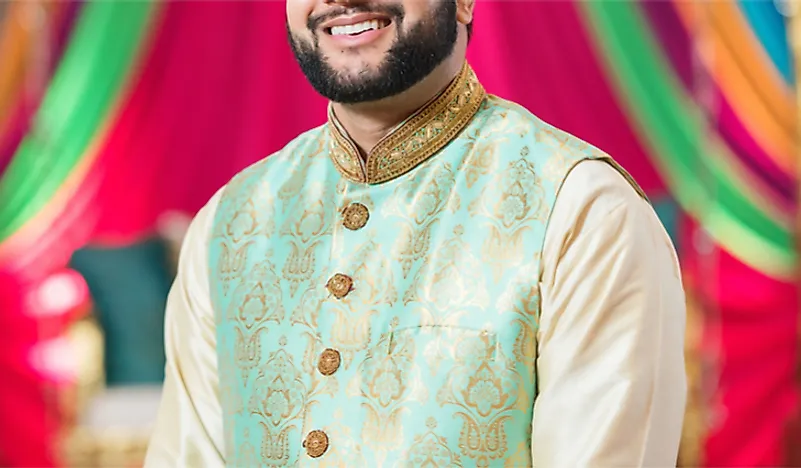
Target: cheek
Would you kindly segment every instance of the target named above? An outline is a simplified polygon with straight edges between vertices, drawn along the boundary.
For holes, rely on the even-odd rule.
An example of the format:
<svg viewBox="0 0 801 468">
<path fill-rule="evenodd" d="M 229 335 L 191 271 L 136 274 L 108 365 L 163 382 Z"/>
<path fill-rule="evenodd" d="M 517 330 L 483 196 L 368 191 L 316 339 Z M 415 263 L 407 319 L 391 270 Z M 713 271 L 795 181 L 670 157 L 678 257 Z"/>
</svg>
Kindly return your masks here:
<svg viewBox="0 0 801 468">
<path fill-rule="evenodd" d="M 430 19 L 436 8 L 441 1 L 454 1 L 452 0 L 404 0 L 402 4 L 404 11 L 404 30 L 407 30 L 415 25 L 422 20 Z"/>
<path fill-rule="evenodd" d="M 308 35 L 307 24 L 308 19 L 314 8 L 315 0 L 286 0 L 286 12 L 288 25 L 293 34 L 305 37 Z"/>
</svg>

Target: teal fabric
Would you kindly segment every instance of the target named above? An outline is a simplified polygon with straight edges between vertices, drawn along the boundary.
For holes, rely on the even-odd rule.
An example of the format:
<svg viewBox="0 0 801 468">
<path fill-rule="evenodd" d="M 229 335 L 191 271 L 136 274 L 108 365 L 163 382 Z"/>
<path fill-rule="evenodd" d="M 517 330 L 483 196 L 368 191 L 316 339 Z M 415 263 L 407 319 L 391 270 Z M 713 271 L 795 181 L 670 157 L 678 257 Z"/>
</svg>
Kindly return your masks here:
<svg viewBox="0 0 801 468">
<path fill-rule="evenodd" d="M 789 35 L 788 19 L 780 13 L 776 4 L 779 1 L 793 1 L 791 0 L 738 0 L 739 6 L 773 65 L 789 85 L 793 85 L 795 81 Z"/>
<path fill-rule="evenodd" d="M 133 384 L 162 383 L 164 376 L 165 355 L 164 346 L 164 314 L 166 299 L 173 277 L 169 270 L 166 246 L 160 240 L 150 239 L 133 245 L 117 248 L 102 248 L 86 247 L 75 252 L 69 265 L 83 275 L 88 285 L 94 304 L 94 311 L 104 334 L 104 361 L 107 384 L 111 386 Z"/>
<path fill-rule="evenodd" d="M 655 211 L 666 230 L 676 250 L 681 251 L 680 239 L 678 233 L 681 226 L 680 223 L 681 212 L 676 200 L 666 194 L 665 196 L 652 199 L 653 207 Z"/>
<path fill-rule="evenodd" d="M 374 186 L 345 180 L 329 158 L 330 130 L 324 126 L 304 134 L 276 154 L 240 173 L 226 188 L 216 213 L 210 248 L 210 285 L 217 318 L 217 338 L 228 465 L 249 467 L 324 463 L 328 466 L 531 466 L 531 428 L 536 390 L 536 334 L 539 313 L 538 274 L 545 229 L 559 186 L 578 160 L 607 157 L 598 150 L 542 122 L 520 106 L 489 96 L 469 125 L 444 150 L 402 177 Z M 369 208 L 370 218 L 361 230 L 348 230 L 342 225 L 341 210 L 356 201 Z M 321 459 L 310 458 L 302 444 L 312 430 L 322 430 L 330 442 Z M 336 272 L 353 278 L 353 290 L 341 300 L 330 294 L 325 285 Z M 317 368 L 318 357 L 328 348 L 339 351 L 343 363 L 333 375 L 325 376 Z"/>
</svg>

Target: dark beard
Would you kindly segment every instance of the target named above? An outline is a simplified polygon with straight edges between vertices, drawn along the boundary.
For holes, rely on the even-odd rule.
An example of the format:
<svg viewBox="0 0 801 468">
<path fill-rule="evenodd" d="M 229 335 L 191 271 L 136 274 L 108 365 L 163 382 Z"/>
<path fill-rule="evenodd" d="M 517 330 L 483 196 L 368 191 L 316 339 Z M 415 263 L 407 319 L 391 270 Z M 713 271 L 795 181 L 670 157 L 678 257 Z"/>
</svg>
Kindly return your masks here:
<svg viewBox="0 0 801 468">
<path fill-rule="evenodd" d="M 330 67 L 320 51 L 316 36 L 313 43 L 309 43 L 293 35 L 287 26 L 290 44 L 297 60 L 307 79 L 317 92 L 331 101 L 347 104 L 376 101 L 402 93 L 421 81 L 426 77 L 452 53 L 457 37 L 456 4 L 454 0 L 444 0 L 436 8 L 429 19 L 423 20 L 407 31 L 403 30 L 403 11 L 399 6 L 383 7 L 382 12 L 389 13 L 397 31 L 395 43 L 389 50 L 385 59 L 376 72 L 367 71 L 356 76 L 345 76 Z M 375 12 L 379 8 L 365 5 L 348 10 Z M 313 32 L 317 29 L 310 27 Z"/>
</svg>

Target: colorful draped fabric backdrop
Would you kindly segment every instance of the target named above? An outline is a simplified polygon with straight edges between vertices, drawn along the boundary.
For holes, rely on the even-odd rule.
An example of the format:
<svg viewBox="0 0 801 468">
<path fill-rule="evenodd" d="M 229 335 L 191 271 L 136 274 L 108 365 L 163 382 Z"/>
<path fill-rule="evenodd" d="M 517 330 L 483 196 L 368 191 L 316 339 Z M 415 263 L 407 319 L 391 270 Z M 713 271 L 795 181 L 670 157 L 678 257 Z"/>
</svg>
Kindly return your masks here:
<svg viewBox="0 0 801 468">
<path fill-rule="evenodd" d="M 655 201 L 675 202 L 682 221 L 674 233 L 686 272 L 688 290 L 701 310 L 702 386 L 705 390 L 701 459 L 706 466 L 782 466 L 788 421 L 797 405 L 795 374 L 799 327 L 794 272 L 797 260 L 794 242 L 798 154 L 796 131 L 795 80 L 786 20 L 771 0 L 732 0 L 716 2 L 630 1 L 494 2 L 478 1 L 469 59 L 492 93 L 520 102 L 539 116 L 603 148 L 629 169 Z M 0 407 L 0 465 L 39 466 L 58 464 L 53 453 L 58 422 L 47 397 L 62 377 L 50 367 L 30 358 L 43 344 L 60 338 L 66 324 L 37 309 L 36 294 L 51 275 L 62 270 L 75 249 L 85 245 L 123 246 L 150 234 L 163 213 L 174 210 L 193 213 L 235 172 L 279 148 L 300 132 L 324 121 L 325 102 L 306 84 L 285 41 L 284 1 L 32 1 L 0 3 L 0 320 L 2 337 Z"/>
</svg>

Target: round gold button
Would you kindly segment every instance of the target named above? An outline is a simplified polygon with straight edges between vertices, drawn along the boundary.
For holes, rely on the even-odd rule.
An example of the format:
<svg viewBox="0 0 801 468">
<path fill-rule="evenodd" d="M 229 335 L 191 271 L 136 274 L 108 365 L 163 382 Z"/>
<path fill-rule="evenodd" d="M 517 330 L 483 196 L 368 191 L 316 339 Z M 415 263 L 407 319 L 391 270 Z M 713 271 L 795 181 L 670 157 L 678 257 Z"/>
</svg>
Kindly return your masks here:
<svg viewBox="0 0 801 468">
<path fill-rule="evenodd" d="M 353 284 L 353 280 L 349 276 L 338 273 L 330 278 L 326 286 L 330 293 L 338 299 L 342 299 L 352 290 Z"/>
<path fill-rule="evenodd" d="M 341 363 L 341 354 L 336 350 L 328 348 L 324 350 L 319 357 L 318 366 L 318 370 L 322 375 L 329 376 L 335 373 L 338 369 Z"/>
<path fill-rule="evenodd" d="M 303 445 L 306 450 L 308 456 L 312 458 L 317 458 L 323 455 L 327 450 L 329 443 L 327 435 L 322 430 L 312 430 L 307 436 L 303 443 Z"/>
<path fill-rule="evenodd" d="M 356 230 L 360 229 L 366 225 L 369 218 L 369 210 L 365 205 L 358 203 L 352 203 L 343 210 L 343 223 L 346 228 L 352 230 Z"/>
</svg>

